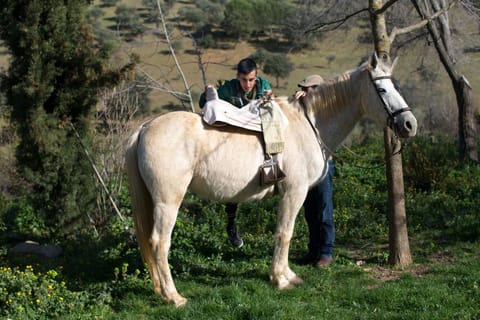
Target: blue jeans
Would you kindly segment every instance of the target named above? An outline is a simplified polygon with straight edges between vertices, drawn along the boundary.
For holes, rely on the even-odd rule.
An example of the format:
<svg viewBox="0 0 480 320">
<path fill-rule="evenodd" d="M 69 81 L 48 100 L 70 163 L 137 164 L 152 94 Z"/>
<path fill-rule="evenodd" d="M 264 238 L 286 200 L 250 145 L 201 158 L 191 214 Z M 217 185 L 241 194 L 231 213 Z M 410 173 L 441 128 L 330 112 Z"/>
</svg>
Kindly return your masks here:
<svg viewBox="0 0 480 320">
<path fill-rule="evenodd" d="M 328 164 L 328 169 L 326 177 L 312 188 L 308 193 L 304 205 L 305 217 L 308 225 L 309 233 L 309 242 L 308 247 L 310 255 L 318 259 L 323 256 L 332 257 L 335 237 L 335 230 L 333 214 L 333 189 L 334 161 L 329 159 Z"/>
</svg>

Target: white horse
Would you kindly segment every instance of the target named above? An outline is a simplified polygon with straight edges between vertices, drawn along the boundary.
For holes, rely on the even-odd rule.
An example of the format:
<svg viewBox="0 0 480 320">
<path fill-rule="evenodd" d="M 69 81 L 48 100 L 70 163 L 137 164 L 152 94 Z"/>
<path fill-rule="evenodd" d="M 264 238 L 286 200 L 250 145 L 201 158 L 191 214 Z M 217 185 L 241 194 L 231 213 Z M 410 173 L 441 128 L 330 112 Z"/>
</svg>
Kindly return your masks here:
<svg viewBox="0 0 480 320">
<path fill-rule="evenodd" d="M 169 269 L 168 258 L 172 232 L 182 200 L 188 188 L 199 196 L 224 202 L 242 202 L 261 199 L 277 191 L 279 198 L 278 220 L 274 238 L 275 246 L 269 278 L 278 289 L 290 288 L 302 282 L 290 268 L 288 262 L 289 245 L 293 233 L 295 219 L 306 197 L 308 190 L 322 177 L 330 150 L 334 150 L 348 135 L 362 116 L 367 115 L 381 125 L 392 124 L 400 137 L 407 137 L 416 135 L 417 122 L 409 107 L 392 83 L 391 74 L 394 65 L 383 62 L 374 54 L 370 60 L 353 70 L 344 73 L 318 87 L 300 103 L 288 97 L 275 98 L 289 121 L 284 133 L 285 147 L 278 161 L 287 178 L 271 186 L 260 186 L 259 181 L 259 166 L 265 161 L 262 134 L 230 126 L 217 128 L 206 125 L 199 114 L 187 112 L 172 112 L 158 117 L 140 126 L 129 139 L 126 151 L 126 165 L 137 236 L 142 257 L 148 266 L 155 290 L 166 301 L 178 307 L 184 305 L 187 300 L 177 292 Z"/>
</svg>

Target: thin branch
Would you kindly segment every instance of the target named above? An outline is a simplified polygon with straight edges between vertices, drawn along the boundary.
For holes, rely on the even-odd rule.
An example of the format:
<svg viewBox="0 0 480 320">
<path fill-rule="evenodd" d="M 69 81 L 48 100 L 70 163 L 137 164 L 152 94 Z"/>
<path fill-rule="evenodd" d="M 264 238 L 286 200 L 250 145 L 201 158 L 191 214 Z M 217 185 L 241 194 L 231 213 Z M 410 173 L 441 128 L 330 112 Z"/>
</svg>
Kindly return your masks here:
<svg viewBox="0 0 480 320">
<path fill-rule="evenodd" d="M 159 12 L 162 28 L 164 32 L 165 38 L 168 44 L 170 52 L 172 56 L 178 71 L 180 74 L 182 78 L 184 85 L 185 88 L 187 92 L 186 96 L 188 96 L 192 112 L 195 112 L 195 108 L 192 99 L 191 90 L 190 92 L 190 87 L 187 82 L 185 75 L 176 56 L 175 51 L 171 43 L 166 24 L 162 9 L 161 8 L 160 2 L 161 1 L 157 0 L 157 5 Z"/>
<path fill-rule="evenodd" d="M 110 201 L 115 211 L 121 220 L 121 222 L 125 220 L 123 216 L 121 214 L 115 202 L 111 196 L 109 191 L 98 170 L 88 150 L 81 139 L 81 138 L 73 123 L 70 122 L 70 126 L 71 126 L 77 138 L 93 169 L 97 178 L 104 189 L 105 193 L 107 194 Z"/>
<path fill-rule="evenodd" d="M 349 19 L 364 12 L 369 12 L 369 8 L 363 8 L 344 17 L 340 19 L 327 22 L 317 23 L 319 24 L 314 24 L 313 27 L 305 31 L 304 34 L 307 34 L 311 32 L 318 31 L 325 28 L 326 27 L 334 25 L 335 27 L 336 28 L 347 22 Z"/>
<path fill-rule="evenodd" d="M 202 80 L 204 87 L 206 87 L 208 83 L 207 77 L 206 75 L 205 64 L 203 61 L 203 57 L 202 53 L 194 36 L 189 32 L 188 31 L 188 36 L 191 38 L 194 49 L 195 55 L 197 56 L 197 60 L 198 66 L 202 75 Z"/>
<path fill-rule="evenodd" d="M 383 4 L 381 8 L 373 12 L 374 16 L 375 15 L 381 14 L 387 11 L 389 7 L 390 7 L 399 0 L 390 0 Z"/>
<path fill-rule="evenodd" d="M 396 36 L 418 30 L 422 28 L 428 24 L 431 21 L 437 18 L 441 15 L 449 11 L 456 3 L 460 2 L 460 0 L 454 0 L 454 1 L 450 3 L 450 5 L 442 10 L 435 12 L 433 15 L 426 17 L 421 21 L 415 24 L 402 28 L 398 28 L 394 27 L 391 32 L 389 37 L 390 43 L 394 43 L 393 42 Z"/>
<path fill-rule="evenodd" d="M 480 18 L 480 8 L 469 0 L 462 0 L 461 3 L 462 6 L 470 13 L 478 18 Z"/>
<path fill-rule="evenodd" d="M 152 88 L 170 94 L 183 102 L 190 102 L 191 100 L 191 96 L 187 93 L 185 93 L 173 90 L 169 88 L 165 85 L 154 78 L 146 71 L 142 68 L 137 66 L 137 70 L 141 72 L 147 79 L 150 83 L 149 85 L 137 85 L 137 87 L 144 88 Z"/>
</svg>

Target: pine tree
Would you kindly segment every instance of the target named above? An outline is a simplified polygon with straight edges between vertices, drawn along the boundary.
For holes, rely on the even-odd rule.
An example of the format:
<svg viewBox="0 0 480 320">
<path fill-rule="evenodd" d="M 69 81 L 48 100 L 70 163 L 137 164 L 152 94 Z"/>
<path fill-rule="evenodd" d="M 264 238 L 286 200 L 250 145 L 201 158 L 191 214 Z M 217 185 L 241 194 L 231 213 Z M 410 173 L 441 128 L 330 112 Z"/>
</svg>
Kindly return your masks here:
<svg viewBox="0 0 480 320">
<path fill-rule="evenodd" d="M 87 160 L 72 129 L 72 124 L 79 133 L 84 144 L 88 146 L 91 142 L 91 127 L 93 113 L 97 98 L 96 94 L 99 87 L 115 82 L 120 75 L 107 69 L 109 53 L 102 44 L 96 42 L 85 20 L 85 11 L 90 0 L 3 0 L 0 15 L 0 37 L 8 49 L 11 56 L 9 68 L 6 74 L 2 75 L 1 87 L 6 97 L 6 102 L 11 108 L 12 120 L 16 125 L 20 141 L 16 151 L 18 171 L 29 184 L 32 204 L 39 219 L 44 219 L 52 232 L 68 234 L 82 223 L 95 206 L 94 176 Z"/>
</svg>

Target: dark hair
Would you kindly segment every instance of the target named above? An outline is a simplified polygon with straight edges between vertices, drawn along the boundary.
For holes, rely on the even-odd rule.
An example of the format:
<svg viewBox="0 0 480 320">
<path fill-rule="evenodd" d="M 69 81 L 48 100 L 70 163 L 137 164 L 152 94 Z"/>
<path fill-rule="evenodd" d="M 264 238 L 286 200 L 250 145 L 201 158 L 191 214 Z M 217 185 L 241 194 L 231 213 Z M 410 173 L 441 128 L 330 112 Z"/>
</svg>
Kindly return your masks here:
<svg viewBox="0 0 480 320">
<path fill-rule="evenodd" d="M 257 70 L 257 66 L 254 60 L 250 58 L 245 58 L 240 61 L 237 66 L 237 74 L 248 74 L 255 70 Z"/>
</svg>

